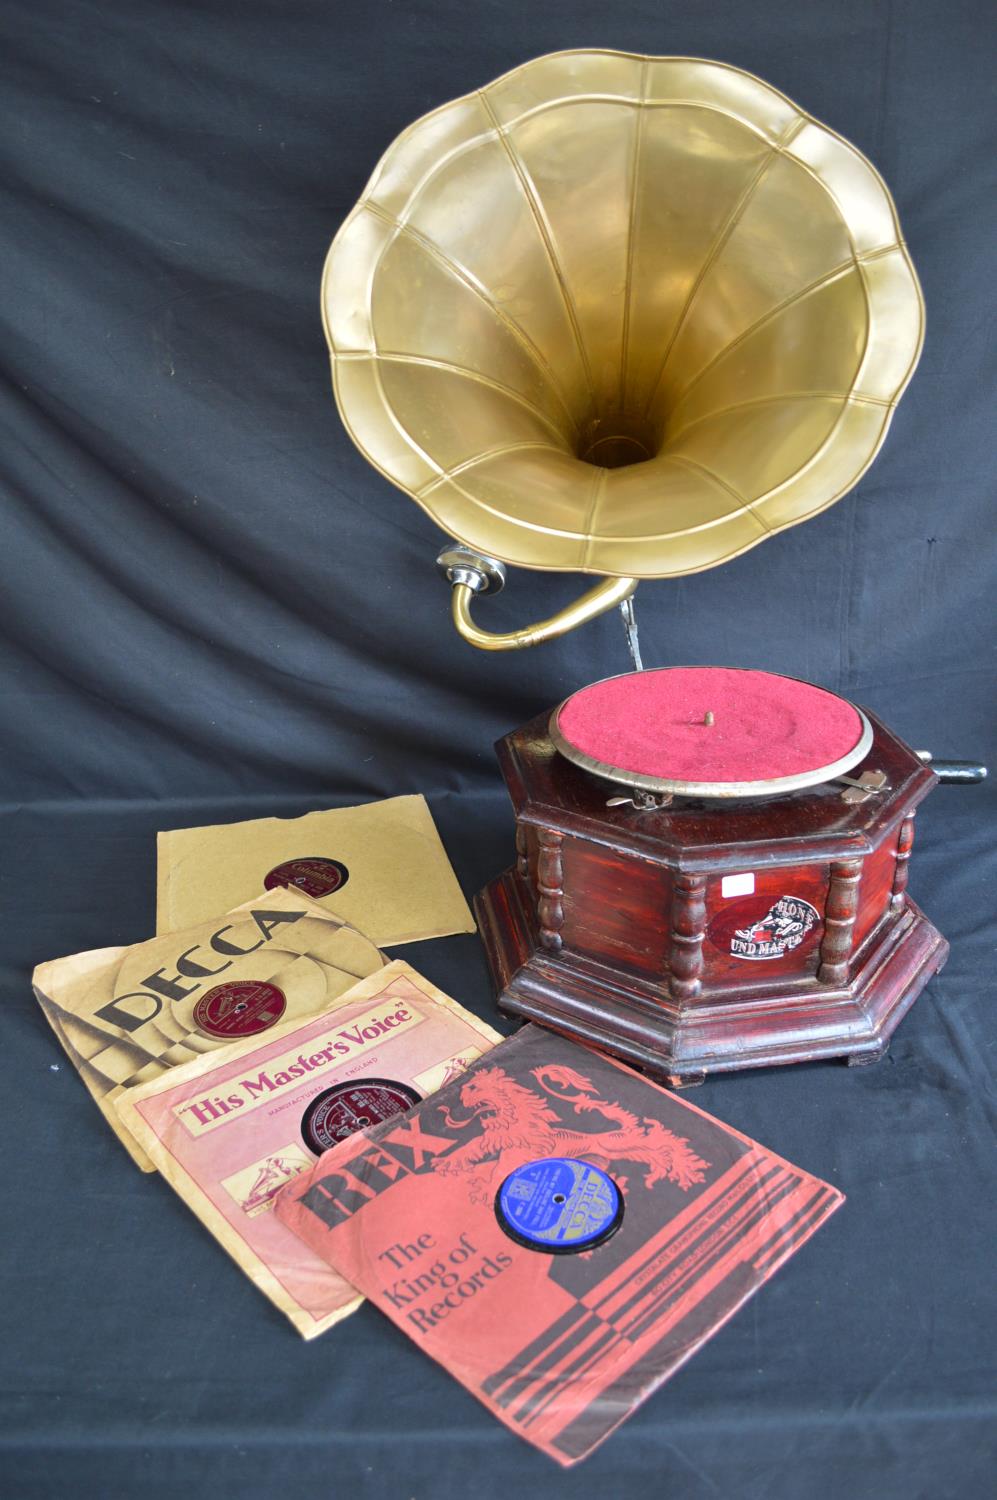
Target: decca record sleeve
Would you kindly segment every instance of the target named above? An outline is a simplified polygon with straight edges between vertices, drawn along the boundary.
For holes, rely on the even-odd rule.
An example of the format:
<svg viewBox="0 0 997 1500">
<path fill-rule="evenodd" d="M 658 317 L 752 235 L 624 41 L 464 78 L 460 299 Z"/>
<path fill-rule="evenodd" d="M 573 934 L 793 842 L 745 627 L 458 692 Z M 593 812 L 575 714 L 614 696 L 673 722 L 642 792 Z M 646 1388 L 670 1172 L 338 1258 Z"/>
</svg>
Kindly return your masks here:
<svg viewBox="0 0 997 1500">
<path fill-rule="evenodd" d="M 423 795 L 404 795 L 361 805 L 312 812 L 296 818 L 269 818 L 160 832 L 157 845 L 157 930 L 162 933 L 185 928 L 252 897 L 258 890 L 286 887 L 307 895 L 384 946 L 476 930 L 475 925 Z"/>
<path fill-rule="evenodd" d="M 529 1025 L 421 1105 L 334 1147 L 280 1195 L 276 1213 L 298 1234 L 515 1432 L 566 1466 L 583 1458 L 735 1312 L 844 1200 L 839 1192 L 606 1056 Z"/>
<path fill-rule="evenodd" d="M 116 1106 L 124 1124 L 162 1174 L 264 1294 L 282 1310 L 306 1339 L 320 1333 L 359 1306 L 358 1291 L 280 1222 L 273 1210 L 276 1195 L 299 1175 L 308 1172 L 324 1149 L 369 1124 L 410 1108 L 499 1041 L 500 1036 L 402 961 L 395 961 L 342 995 L 325 1014 L 197 1060 L 121 1097 Z"/>
<path fill-rule="evenodd" d="M 382 968 L 387 960 L 371 940 L 306 896 L 284 888 L 265 892 L 260 897 L 196 927 L 128 947 L 97 950 L 40 964 L 31 976 L 35 993 L 58 1039 L 113 1130 L 143 1171 L 154 1167 L 114 1110 L 114 1100 L 124 1091 L 154 1079 L 170 1069 L 286 1022 L 319 1014 L 359 980 Z"/>
</svg>

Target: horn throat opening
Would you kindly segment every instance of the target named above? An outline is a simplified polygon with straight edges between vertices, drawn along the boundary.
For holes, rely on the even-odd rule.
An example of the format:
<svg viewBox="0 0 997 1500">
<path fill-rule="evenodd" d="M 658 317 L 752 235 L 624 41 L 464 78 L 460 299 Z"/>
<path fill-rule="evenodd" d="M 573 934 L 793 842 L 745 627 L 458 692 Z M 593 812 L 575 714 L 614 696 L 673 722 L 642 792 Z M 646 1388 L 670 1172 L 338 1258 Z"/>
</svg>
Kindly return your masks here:
<svg viewBox="0 0 997 1500">
<path fill-rule="evenodd" d="M 593 466 L 612 469 L 635 465 L 656 457 L 661 449 L 663 433 L 659 426 L 646 418 L 617 411 L 592 418 L 582 425 L 576 453 L 580 460 Z"/>
</svg>

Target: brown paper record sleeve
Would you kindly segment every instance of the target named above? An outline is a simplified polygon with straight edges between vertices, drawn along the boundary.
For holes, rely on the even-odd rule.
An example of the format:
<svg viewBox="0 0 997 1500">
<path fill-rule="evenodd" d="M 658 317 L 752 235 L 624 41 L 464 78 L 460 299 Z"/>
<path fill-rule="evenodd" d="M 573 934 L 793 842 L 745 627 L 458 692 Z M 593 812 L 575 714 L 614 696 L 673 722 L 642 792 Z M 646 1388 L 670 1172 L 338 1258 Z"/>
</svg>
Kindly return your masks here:
<svg viewBox="0 0 997 1500">
<path fill-rule="evenodd" d="M 135 1140 L 125 1131 L 121 1129 L 111 1103 L 112 1090 L 108 1090 L 107 1080 L 95 1073 L 86 1060 L 77 1052 L 68 1038 L 59 1013 L 49 1006 L 41 994 L 35 991 L 42 1011 L 76 1071 L 105 1119 L 135 1163 L 143 1172 L 152 1173 L 156 1167 Z"/>
<path fill-rule="evenodd" d="M 381 947 L 476 930 L 474 921 L 446 854 L 424 796 L 405 795 L 361 805 L 312 812 L 296 818 L 271 818 L 164 831 L 158 835 L 157 932 L 164 933 L 185 928 L 246 900 L 268 885 L 298 881 L 297 888 L 364 932 Z"/>
</svg>

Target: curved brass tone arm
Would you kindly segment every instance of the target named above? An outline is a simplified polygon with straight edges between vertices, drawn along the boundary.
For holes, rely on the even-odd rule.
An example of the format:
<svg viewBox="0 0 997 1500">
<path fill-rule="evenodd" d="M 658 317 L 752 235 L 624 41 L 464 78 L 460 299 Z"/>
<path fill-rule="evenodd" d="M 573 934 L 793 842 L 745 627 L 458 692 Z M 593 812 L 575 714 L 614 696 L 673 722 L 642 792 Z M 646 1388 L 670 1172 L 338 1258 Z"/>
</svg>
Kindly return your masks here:
<svg viewBox="0 0 997 1500">
<path fill-rule="evenodd" d="M 452 591 L 452 617 L 457 631 L 468 643 L 484 650 L 505 651 L 529 647 L 565 634 L 630 598 L 638 585 L 635 578 L 606 578 L 571 604 L 549 618 L 507 633 L 492 633 L 479 628 L 471 617 L 471 604 L 475 591 L 465 583 L 455 584 Z"/>
<path fill-rule="evenodd" d="M 471 603 L 476 592 L 483 592 L 465 581 L 454 581 L 452 589 L 452 617 L 458 633 L 470 644 L 483 650 L 504 651 L 524 648 L 561 636 L 630 598 L 638 585 L 635 578 L 605 578 L 575 601 L 550 617 L 508 633 L 494 633 L 481 629 L 471 617 Z"/>
</svg>

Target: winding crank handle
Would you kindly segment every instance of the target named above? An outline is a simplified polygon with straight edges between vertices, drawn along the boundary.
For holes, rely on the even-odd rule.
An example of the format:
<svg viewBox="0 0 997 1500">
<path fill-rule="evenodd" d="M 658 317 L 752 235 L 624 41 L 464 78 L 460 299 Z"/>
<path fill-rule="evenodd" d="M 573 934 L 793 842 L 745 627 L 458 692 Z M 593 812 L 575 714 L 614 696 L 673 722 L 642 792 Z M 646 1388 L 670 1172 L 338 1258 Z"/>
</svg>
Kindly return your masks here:
<svg viewBox="0 0 997 1500">
<path fill-rule="evenodd" d="M 988 767 L 975 761 L 949 760 L 935 760 L 930 751 L 916 751 L 918 758 L 932 767 L 940 782 L 963 785 L 978 784 L 985 780 L 988 774 Z"/>
</svg>

